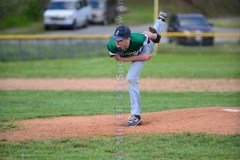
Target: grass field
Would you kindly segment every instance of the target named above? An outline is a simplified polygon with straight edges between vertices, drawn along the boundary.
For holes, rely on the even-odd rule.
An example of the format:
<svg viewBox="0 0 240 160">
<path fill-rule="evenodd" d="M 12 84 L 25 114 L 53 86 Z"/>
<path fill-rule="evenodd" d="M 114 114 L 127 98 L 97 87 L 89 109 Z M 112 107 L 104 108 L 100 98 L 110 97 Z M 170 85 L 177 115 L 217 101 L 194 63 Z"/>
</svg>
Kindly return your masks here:
<svg viewBox="0 0 240 160">
<path fill-rule="evenodd" d="M 154 19 L 153 14 L 154 10 L 153 9 L 153 3 L 143 2 L 139 2 L 144 4 L 139 5 L 135 3 L 132 3 L 133 1 L 130 3 L 125 3 L 125 4 L 129 9 L 130 11 L 122 15 L 123 17 L 124 23 L 127 25 L 134 25 L 145 24 L 149 24 L 153 23 Z M 139 16 L 136 16 L 137 15 Z"/>
<path fill-rule="evenodd" d="M 219 136 L 202 134 L 197 134 L 186 133 L 182 134 L 158 135 L 146 135 L 128 136 L 124 137 L 124 143 L 121 149 L 123 152 L 123 158 L 128 160 L 133 159 L 141 160 L 158 159 L 166 160 L 167 159 L 173 160 L 178 159 L 184 159 L 188 160 L 197 159 L 209 160 L 213 159 L 224 160 L 237 160 L 240 155 L 239 151 L 240 147 L 240 136 L 238 135 Z M 67 138 L 55 140 L 35 141 L 27 141 L 19 143 L 14 143 L 0 142 L 0 155 L 2 159 L 40 159 L 38 160 L 47 159 L 100 159 L 105 160 L 116 159 L 116 150 L 115 141 L 115 137 L 98 137 L 100 138 L 84 139 L 80 139 L 76 138 L 72 139 Z"/>
<path fill-rule="evenodd" d="M 158 54 L 145 64 L 145 66 L 142 72 L 142 77 L 163 77 L 174 78 L 178 77 L 185 78 L 240 78 L 240 45 L 237 43 L 227 43 L 225 44 L 218 44 L 212 47 L 187 47 L 169 44 L 161 44 L 159 47 Z M 68 59 L 47 60 L 25 61 L 4 62 L 0 62 L 0 77 L 19 77 L 23 78 L 34 77 L 68 77 L 72 78 L 79 77 L 112 77 L 115 75 L 117 67 L 115 60 L 106 55 L 106 57 L 98 58 L 90 58 Z M 127 70 L 129 63 L 125 63 L 125 69 Z"/>
<path fill-rule="evenodd" d="M 9 121 L 19 119 L 23 119 L 45 117 L 76 115 L 110 114 L 115 114 L 115 106 L 114 102 L 116 101 L 115 92 L 102 92 L 68 91 L 0 91 L 0 121 Z M 240 106 L 240 93 L 200 93 L 184 92 L 180 93 L 164 92 L 142 92 L 142 108 L 143 112 L 151 112 L 165 110 L 188 108 L 204 107 L 213 106 Z M 128 113 L 130 108 L 129 103 L 129 97 L 128 93 L 124 93 L 124 112 Z"/>
<path fill-rule="evenodd" d="M 219 18 L 213 19 L 208 20 L 216 27 L 230 28 L 234 28 L 239 29 L 240 27 L 240 17 L 233 17 L 231 18 L 221 18 L 217 19 Z"/>
<path fill-rule="evenodd" d="M 115 92 L 71 91 L 0 91 L 0 131 L 15 130 L 18 126 L 17 120 L 22 119 L 77 115 L 111 114 L 115 113 L 116 98 Z M 227 44 L 219 44 L 213 47 L 187 47 L 165 44 L 159 46 L 159 53 L 146 63 L 142 73 L 142 77 L 185 78 L 240 78 L 240 49 L 239 44 Z M 124 154 L 124 159 L 206 159 L 235 159 L 239 159 L 240 141 L 240 135 L 210 135 L 203 133 L 186 133 L 180 134 L 156 134 L 124 135 L 124 142 L 121 149 Z M 19 142 L 0 141 L 0 159 L 110 159 L 114 159 L 116 155 L 116 137 L 112 136 L 107 136 L 103 137 L 95 137 L 83 139 L 79 137 L 71 138 L 41 140 L 39 141 L 31 140 Z M 89 58 L 67 59 L 12 62 L 0 62 L 0 77 L 4 78 L 11 77 L 34 78 L 38 77 L 42 78 L 49 77 L 69 77 L 73 78 L 84 77 L 114 77 L 116 73 L 116 63 L 113 59 L 106 57 L 100 58 Z M 151 112 L 174 109 L 191 108 L 214 106 L 227 106 L 240 107 L 240 93 L 184 92 L 141 92 L 143 112 Z M 125 114 L 129 112 L 129 95 L 125 91 L 123 101 Z M 125 67 L 127 71 L 129 64 L 126 64 Z"/>
<path fill-rule="evenodd" d="M 181 159 L 188 160 L 197 159 L 210 160 L 214 159 L 221 160 L 238 160 L 240 157 L 240 135 L 211 135 L 204 133 L 192 133 L 186 132 L 181 134 L 152 134 L 124 135 L 124 142 L 120 149 L 116 144 L 116 136 L 103 136 L 86 138 L 84 139 L 79 137 L 41 140 L 30 140 L 19 142 L 12 142 L 4 140 L 0 136 L 0 159 L 16 160 L 23 159 L 58 159 L 62 160 L 69 159 L 100 159 L 104 160 L 115 159 L 118 151 L 123 151 L 123 158 L 128 160 L 133 159 L 142 159 L 146 160 L 153 159 L 174 160 Z M 116 92 L 70 91 L 6 91 L 0 90 L 0 132 L 15 130 L 19 127 L 18 119 L 43 118 L 65 116 L 89 115 L 102 114 L 115 114 Z M 174 78 L 240 78 L 240 47 L 239 43 L 219 43 L 211 47 L 187 47 L 171 44 L 160 44 L 158 54 L 145 64 L 141 77 Z M 87 58 L 80 56 L 76 59 L 58 59 L 23 61 L 0 62 L 0 78 L 50 78 L 54 77 L 71 78 L 98 77 L 114 77 L 116 73 L 117 63 L 112 59 L 103 51 L 98 48 L 96 52 L 91 52 L 91 56 L 95 56 L 98 54 L 105 57 L 91 58 Z M 240 107 L 240 93 L 194 92 L 141 92 L 142 104 L 142 113 L 166 110 L 215 106 Z M 152 2 L 143 0 L 137 2 L 134 0 L 128 0 L 126 6 L 130 9 L 128 13 L 124 14 L 124 23 L 128 25 L 136 25 L 149 23 L 153 23 L 153 9 Z M 216 15 L 229 16 L 225 11 L 231 11 L 231 16 L 235 13 L 239 13 L 237 7 L 231 6 L 235 0 L 218 2 L 219 1 L 199 1 L 200 7 L 209 4 L 206 11 L 211 18 Z M 59 56 L 65 53 L 69 53 L 66 46 L 53 44 L 49 46 L 33 46 L 31 44 L 23 46 L 22 50 L 27 52 L 27 57 L 36 54 L 35 47 L 44 49 L 43 57 L 53 51 Z M 38 21 L 31 24 L 27 27 L 19 27 L 1 30 L 0 34 L 32 34 L 44 32 L 42 22 Z M 164 9 L 170 13 L 179 12 L 197 12 L 190 5 L 186 5 L 185 1 L 176 5 L 176 1 L 160 1 L 160 9 Z M 239 18 L 210 19 L 215 27 L 240 28 Z M 123 101 L 125 114 L 129 112 L 129 95 L 125 91 Z M 15 48 L 11 46 L 7 47 L 7 53 L 11 53 L 10 57 L 18 57 L 17 44 Z M 85 48 L 78 43 L 76 48 L 71 48 L 82 54 L 89 54 L 79 48 Z M 130 64 L 126 62 L 125 67 L 126 71 Z M 216 10 L 210 8 L 215 8 L 215 4 L 219 4 Z M 13 19 L 10 15 L 9 20 Z"/>
</svg>

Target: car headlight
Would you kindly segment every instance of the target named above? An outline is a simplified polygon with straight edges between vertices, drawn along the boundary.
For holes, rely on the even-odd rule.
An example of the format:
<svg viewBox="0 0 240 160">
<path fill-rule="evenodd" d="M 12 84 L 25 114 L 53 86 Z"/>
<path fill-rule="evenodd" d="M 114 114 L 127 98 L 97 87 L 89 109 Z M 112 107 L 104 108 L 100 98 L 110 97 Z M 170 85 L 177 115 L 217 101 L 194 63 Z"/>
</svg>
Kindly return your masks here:
<svg viewBox="0 0 240 160">
<path fill-rule="evenodd" d="M 187 30 L 183 30 L 184 35 L 185 34 L 189 34 L 187 35 L 191 34 L 191 32 Z"/>
<path fill-rule="evenodd" d="M 187 30 L 185 30 L 181 31 L 185 34 L 185 37 L 183 37 L 188 39 L 192 37 L 190 37 L 191 32 Z"/>
<path fill-rule="evenodd" d="M 200 30 L 196 30 L 195 33 L 197 34 L 201 34 L 203 32 Z"/>
</svg>

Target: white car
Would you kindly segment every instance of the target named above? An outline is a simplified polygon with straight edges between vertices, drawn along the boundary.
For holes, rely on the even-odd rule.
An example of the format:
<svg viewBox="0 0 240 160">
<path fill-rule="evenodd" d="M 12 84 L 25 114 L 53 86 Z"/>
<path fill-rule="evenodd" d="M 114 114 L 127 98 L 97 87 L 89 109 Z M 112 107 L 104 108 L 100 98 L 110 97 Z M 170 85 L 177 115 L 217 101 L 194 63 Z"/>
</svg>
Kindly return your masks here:
<svg viewBox="0 0 240 160">
<path fill-rule="evenodd" d="M 118 13 L 117 12 L 117 1 L 115 0 L 88 0 L 90 5 L 91 5 L 92 9 L 92 16 L 90 22 L 97 23 L 101 23 L 105 25 L 106 25 L 110 22 L 115 22 Z"/>
<path fill-rule="evenodd" d="M 88 25 L 88 22 L 91 17 L 91 6 L 89 5 L 88 4 L 87 0 L 51 0 L 47 7 L 47 8 L 44 12 L 44 26 L 45 30 L 49 30 L 52 26 L 56 26 L 71 27 L 72 29 L 76 29 L 77 27 L 86 26 Z"/>
</svg>

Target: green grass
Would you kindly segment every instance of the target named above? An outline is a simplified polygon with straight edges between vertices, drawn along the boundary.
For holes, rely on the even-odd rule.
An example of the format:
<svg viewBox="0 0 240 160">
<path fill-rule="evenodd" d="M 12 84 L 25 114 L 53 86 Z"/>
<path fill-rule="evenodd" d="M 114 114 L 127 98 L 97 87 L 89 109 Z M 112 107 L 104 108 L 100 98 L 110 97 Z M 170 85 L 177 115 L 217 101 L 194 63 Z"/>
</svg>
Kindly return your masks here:
<svg viewBox="0 0 240 160">
<path fill-rule="evenodd" d="M 2 159 L 78 159 L 90 159 L 88 160 L 97 159 L 116 159 L 116 152 L 117 149 L 123 151 L 123 158 L 128 160 L 133 159 L 143 160 L 154 159 L 169 159 L 173 160 L 178 159 L 187 159 L 185 160 L 196 159 L 208 160 L 212 159 L 225 160 L 232 160 L 239 159 L 240 139 L 240 135 L 231 135 L 223 136 L 200 134 L 182 133 L 184 134 L 156 135 L 158 134 L 144 135 L 124 136 L 124 142 L 122 146 L 116 146 L 116 141 L 115 137 L 106 137 L 83 139 L 76 138 L 72 139 L 67 138 L 54 140 L 36 141 L 26 141 L 18 143 L 0 142 L 0 155 Z"/>
<path fill-rule="evenodd" d="M 21 119 L 49 117 L 76 115 L 112 114 L 116 113 L 115 112 L 115 108 L 118 103 L 114 92 L 72 91 L 0 91 L 0 120 L 1 122 L 14 120 Z M 204 107 L 213 106 L 229 106 L 240 107 L 240 98 L 239 100 L 240 93 L 195 93 L 189 92 L 183 93 L 161 92 L 141 92 L 142 102 L 142 112 L 151 112 L 165 110 L 188 108 Z M 122 104 L 124 107 L 124 112 L 128 114 L 130 109 L 129 102 L 129 96 L 127 92 L 122 93 L 124 97 Z"/>
<path fill-rule="evenodd" d="M 124 141 L 123 146 L 116 146 L 116 137 L 99 137 L 84 139 L 78 137 L 74 138 L 53 139 L 37 141 L 10 142 L 3 140 L 0 141 L 0 159 L 108 159 L 112 159 L 116 158 L 116 149 L 122 149 L 124 154 L 124 159 L 214 159 L 239 159 L 240 141 L 240 135 L 234 135 L 221 136 L 217 135 L 209 135 L 202 133 L 195 134 L 189 133 L 181 134 L 158 134 L 144 135 L 146 134 L 124 136 Z M 16 129 L 18 125 L 16 120 L 32 118 L 42 118 L 62 116 L 78 115 L 115 114 L 115 107 L 118 103 L 114 92 L 52 91 L 0 91 L 0 131 L 2 132 Z M 171 45 L 161 45 L 159 48 L 159 54 L 146 64 L 142 73 L 142 77 L 174 77 L 197 78 L 239 78 L 240 55 L 239 54 L 240 47 L 236 44 L 222 44 L 221 47 L 186 47 Z M 0 62 L 0 77 L 113 77 L 116 73 L 116 62 L 109 58 L 83 58 L 79 59 L 70 59 L 14 62 Z M 173 92 L 141 92 L 142 104 L 142 109 L 143 113 L 175 109 L 192 108 L 214 106 L 227 106 L 240 107 L 240 93 L 214 93 L 202 92 L 200 93 L 188 92 L 177 93 Z M 124 112 L 129 114 L 129 97 L 128 93 L 124 92 L 124 98 L 122 102 L 124 106 Z M 130 64 L 126 64 L 126 69 Z"/>
<path fill-rule="evenodd" d="M 154 21 L 154 17 L 153 12 L 154 12 L 153 8 L 153 4 L 152 3 L 144 2 L 143 1 L 138 3 L 136 3 L 132 1 L 132 3 L 128 3 L 128 2 L 125 3 L 128 8 L 129 8 L 129 12 L 126 13 L 122 15 L 123 17 L 123 23 L 127 25 L 133 25 L 146 24 L 153 23 Z"/>
<path fill-rule="evenodd" d="M 229 28 L 235 28 L 239 29 L 240 27 L 240 17 L 233 18 L 229 17 L 227 18 L 213 19 L 209 20 L 212 24 L 213 22 L 214 27 L 218 27 Z"/>
<path fill-rule="evenodd" d="M 161 44 L 159 47 L 158 54 L 145 64 L 142 73 L 142 77 L 188 78 L 240 78 L 240 45 L 237 43 L 227 43 L 225 44 L 219 44 L 212 47 L 187 47 L 170 44 Z M 0 76 L 5 78 L 10 77 L 30 78 L 32 77 L 36 78 L 57 77 L 80 78 L 78 77 L 114 77 L 117 69 L 117 62 L 112 58 L 107 56 L 100 58 L 89 58 L 67 59 L 44 60 L 28 61 L 0 62 Z M 130 63 L 125 63 L 125 67 L 126 73 Z"/>
<path fill-rule="evenodd" d="M 27 27 L 25 26 L 12 27 L 7 29 L 1 30 L 0 29 L 0 34 L 37 34 L 42 33 L 44 32 L 44 28 L 42 22 L 38 22 L 34 23 L 30 24 L 32 25 L 27 25 Z"/>
<path fill-rule="evenodd" d="M 6 122 L 0 122 L 0 131 L 4 132 L 5 131 L 11 131 L 17 129 L 19 125 L 18 124 L 14 119 L 13 120 Z"/>
</svg>

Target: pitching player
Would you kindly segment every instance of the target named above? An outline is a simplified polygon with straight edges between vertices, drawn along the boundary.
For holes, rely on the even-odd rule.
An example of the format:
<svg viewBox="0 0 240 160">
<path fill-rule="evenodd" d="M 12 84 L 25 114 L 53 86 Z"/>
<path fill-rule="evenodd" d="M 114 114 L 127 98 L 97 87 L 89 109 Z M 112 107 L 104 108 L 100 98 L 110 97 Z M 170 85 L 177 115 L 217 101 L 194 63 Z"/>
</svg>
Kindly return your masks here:
<svg viewBox="0 0 240 160">
<path fill-rule="evenodd" d="M 151 54 L 150 53 L 155 43 L 159 43 L 161 38 L 161 37 L 158 33 L 162 31 L 165 21 L 167 14 L 163 12 L 160 12 L 155 24 L 154 27 L 149 27 L 149 31 L 145 31 L 144 33 L 131 33 L 131 30 L 126 25 L 121 25 L 117 27 L 114 33 L 110 38 L 108 42 L 107 46 L 110 56 L 115 58 L 115 60 L 123 62 L 132 62 L 127 75 L 128 87 L 129 92 L 130 96 L 131 110 L 131 115 L 129 120 L 127 126 L 136 126 L 142 123 L 141 112 L 141 104 L 139 86 L 138 82 L 140 73 L 142 69 L 145 62 L 151 58 Z"/>
</svg>

